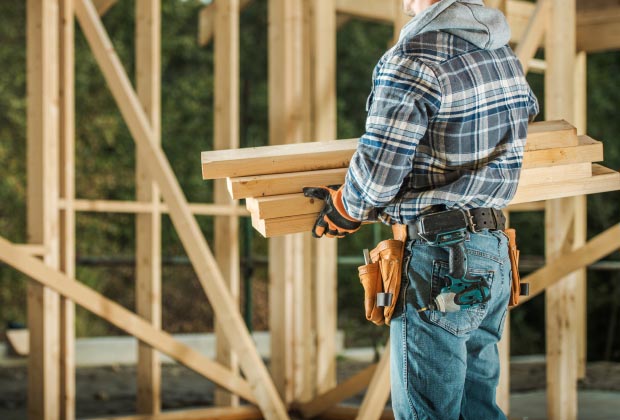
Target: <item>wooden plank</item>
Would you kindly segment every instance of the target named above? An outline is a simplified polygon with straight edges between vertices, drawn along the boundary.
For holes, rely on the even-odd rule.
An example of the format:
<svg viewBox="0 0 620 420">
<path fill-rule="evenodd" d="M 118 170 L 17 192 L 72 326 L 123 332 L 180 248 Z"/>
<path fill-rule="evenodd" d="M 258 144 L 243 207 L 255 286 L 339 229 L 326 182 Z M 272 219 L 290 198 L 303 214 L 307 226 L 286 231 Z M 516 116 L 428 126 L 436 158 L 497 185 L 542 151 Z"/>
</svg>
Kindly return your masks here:
<svg viewBox="0 0 620 420">
<path fill-rule="evenodd" d="M 89 44 L 132 135 L 142 153 L 141 159 L 148 162 L 150 174 L 157 182 L 164 200 L 169 206 L 171 218 L 201 284 L 215 312 L 223 326 L 228 341 L 239 356 L 242 369 L 250 384 L 265 418 L 270 419 L 288 419 L 288 414 L 259 355 L 239 312 L 231 310 L 234 306 L 234 302 L 226 286 L 222 275 L 199 227 L 189 208 L 188 204 L 162 148 L 153 141 L 151 128 L 119 59 L 90 0 L 78 0 L 76 4 L 76 15 Z"/>
<path fill-rule="evenodd" d="M 578 280 L 575 275 L 569 275 L 560 282 L 547 288 L 545 297 L 547 390 L 547 417 L 551 420 L 573 420 L 577 418 L 577 337 L 575 307 Z M 562 118 L 572 121 L 574 116 L 575 85 L 576 17 L 576 0 L 548 0 L 550 4 L 545 43 L 545 57 L 548 67 L 545 76 L 545 115 L 549 118 Z M 577 202 L 573 197 L 560 200 L 550 200 L 546 202 L 545 219 L 545 253 L 547 262 L 552 261 L 573 248 L 576 224 L 575 213 Z"/>
<path fill-rule="evenodd" d="M 43 245 L 48 252 L 42 257 L 45 263 L 55 267 L 59 267 L 58 242 L 59 213 L 57 207 L 59 180 L 59 119 L 59 0 L 28 0 L 26 4 L 27 16 L 27 205 L 27 229 L 29 242 Z M 58 419 L 60 415 L 59 399 L 60 369 L 60 303 L 58 293 L 30 281 L 28 285 L 28 296 L 27 321 L 30 332 L 30 354 L 28 364 L 28 418 L 45 420 Z"/>
<path fill-rule="evenodd" d="M 232 150 L 203 152 L 201 157 L 202 165 L 203 179 L 249 176 L 328 169 L 343 168 L 348 167 L 349 160 L 357 148 L 358 139 L 346 139 L 304 143 L 278 145 Z M 526 152 L 557 147 L 569 147 L 578 145 L 574 137 L 575 133 L 574 127 L 564 121 L 549 121 L 547 122 L 530 124 L 525 148 Z"/>
<path fill-rule="evenodd" d="M 579 136 L 579 144 L 576 146 L 540 150 L 526 151 L 523 158 L 523 169 L 537 168 L 554 165 L 563 165 L 588 162 L 598 162 L 603 160 L 603 144 L 586 136 Z"/>
<path fill-rule="evenodd" d="M 208 379 L 242 396 L 252 403 L 256 401 L 251 385 L 239 376 L 209 359 L 190 347 L 177 341 L 169 334 L 154 327 L 147 321 L 88 287 L 63 273 L 50 267 L 34 257 L 29 256 L 4 238 L 0 237 L 0 260 L 28 276 L 33 280 L 61 294 L 99 317 L 174 359 Z"/>
<path fill-rule="evenodd" d="M 524 74 L 528 74 L 531 59 L 533 59 L 543 39 L 546 27 L 547 16 L 549 12 L 549 4 L 547 0 L 538 0 L 534 11 L 523 36 L 519 42 L 515 52 L 522 65 Z"/>
<path fill-rule="evenodd" d="M 147 415 L 136 415 L 117 417 L 110 417 L 91 419 L 92 420 L 211 420 L 215 419 L 220 420 L 262 420 L 262 414 L 258 408 L 250 406 L 241 406 L 243 407 L 225 408 L 213 408 L 169 411 L 160 413 L 160 414 L 151 416 Z"/>
<path fill-rule="evenodd" d="M 304 186 L 312 186 L 342 184 L 348 169 L 346 168 L 313 171 L 288 173 L 228 178 L 227 183 L 228 191 L 232 199 L 270 196 L 301 192 Z"/>
<path fill-rule="evenodd" d="M 526 169 L 522 170 L 519 182 L 519 186 L 522 187 L 533 185 L 555 183 L 588 178 L 592 176 L 592 164 L 589 162 L 564 165 L 559 165 Z"/>
<path fill-rule="evenodd" d="M 239 24 L 240 0 L 220 0 L 213 4 L 215 8 L 215 20 L 214 25 L 216 33 L 214 48 L 214 149 L 234 149 L 239 147 Z M 216 217 L 214 223 L 214 251 L 218 265 L 222 272 L 236 306 L 233 310 L 239 308 L 240 279 L 239 218 L 231 215 Z M 216 317 L 215 333 L 216 337 L 216 360 L 234 371 L 239 370 L 237 357 L 226 341 L 222 328 Z M 215 180 L 214 197 L 216 204 L 231 206 L 235 204 L 229 197 L 223 180 Z M 219 406 L 238 406 L 240 402 L 238 397 L 220 389 L 215 390 L 215 404 Z"/>
<path fill-rule="evenodd" d="M 593 167 L 599 176 L 607 174 L 600 166 L 580 163 L 572 165 L 562 165 L 543 168 L 536 168 L 523 170 L 515 197 L 511 200 L 511 205 L 533 201 L 538 201 L 548 199 L 545 197 L 563 197 L 567 194 L 579 194 L 579 188 L 605 182 L 599 186 L 605 188 L 614 186 L 614 177 L 609 174 L 609 179 L 603 178 L 592 179 Z M 248 198 L 246 202 L 249 210 L 259 219 L 270 219 L 307 214 L 316 214 L 321 210 L 323 205 L 322 201 L 306 197 L 299 193 L 293 193 L 284 195 L 254 198 Z M 570 184 L 571 180 L 578 183 Z M 602 192 L 595 189 L 594 192 Z"/>
<path fill-rule="evenodd" d="M 11 330 L 6 330 L 6 337 L 11 353 L 20 356 L 25 357 L 29 355 L 30 345 L 30 335 L 28 329 L 15 329 Z"/>
<path fill-rule="evenodd" d="M 207 46 L 211 41 L 214 34 L 216 9 L 218 1 L 217 0 L 202 8 L 199 13 L 198 36 L 198 44 L 201 46 Z M 252 0 L 239 0 L 239 10 L 242 11 L 251 4 Z"/>
<path fill-rule="evenodd" d="M 322 414 L 333 407 L 347 399 L 351 398 L 365 390 L 370 382 L 378 366 L 374 363 L 326 392 L 316 397 L 310 402 L 294 405 L 298 409 L 304 418 L 313 418 Z"/>
<path fill-rule="evenodd" d="M 526 152 L 536 150 L 575 146 L 579 144 L 576 128 L 568 122 L 564 120 L 552 120 L 550 121 L 543 121 L 529 124 L 525 149 Z"/>
<path fill-rule="evenodd" d="M 300 172 L 232 178 L 228 178 L 228 190 L 232 198 L 236 199 L 247 198 L 256 198 L 299 193 L 303 191 L 304 186 L 339 185 L 344 184 L 347 168 L 316 171 Z M 538 184 L 573 179 L 585 178 L 591 176 L 591 166 L 589 162 L 581 163 L 534 168 L 522 170 L 520 181 L 520 185 Z M 250 206 L 254 206 L 254 200 Z M 265 200 L 260 203 L 268 202 Z"/>
<path fill-rule="evenodd" d="M 264 199 L 271 208 L 279 208 L 279 212 L 287 214 L 281 217 L 262 219 L 258 219 L 258 213 L 252 213 L 252 226 L 265 237 L 310 231 L 322 206 L 320 202 L 305 197 L 301 194 L 290 194 L 288 195 L 260 198 L 255 201 L 261 203 Z M 592 166 L 593 177 L 544 184 L 519 186 L 513 199 L 511 205 L 568 197 L 620 190 L 620 173 L 596 164 Z M 536 204 L 535 210 L 540 208 L 540 204 Z"/>
<path fill-rule="evenodd" d="M 94 200 L 78 199 L 73 201 L 72 207 L 75 211 L 86 212 L 125 213 L 149 213 L 153 211 L 153 204 L 145 202 L 122 201 L 112 200 Z M 240 206 L 236 205 L 219 205 L 203 203 L 190 203 L 189 206 L 192 213 L 196 215 L 206 215 L 210 216 L 225 215 L 249 216 L 247 210 Z M 159 203 L 159 211 L 163 213 L 169 213 L 168 206 L 164 203 Z M 68 208 L 68 204 L 63 198 L 59 202 L 59 207 L 62 209 Z"/>
<path fill-rule="evenodd" d="M 141 151 L 137 150 L 135 183 L 137 200 L 151 204 L 151 212 L 136 214 L 136 275 L 135 286 L 136 312 L 156 328 L 161 328 L 162 316 L 161 299 L 161 216 L 157 204 L 161 201 L 158 188 L 149 173 L 146 163 L 139 158 Z M 135 6 L 136 20 L 135 36 L 136 48 L 136 92 L 149 122 L 153 140 L 156 144 L 161 144 L 161 42 L 160 38 L 161 26 L 161 0 L 136 0 Z M 137 398 L 136 407 L 139 414 L 158 414 L 161 409 L 161 368 L 158 353 L 145 343 L 138 343 L 136 390 Z"/>
<path fill-rule="evenodd" d="M 75 194 L 75 79 L 74 71 L 75 63 L 75 34 L 73 8 L 75 0 L 62 0 L 60 4 L 59 63 L 60 84 L 59 89 L 60 102 L 59 155 L 59 197 L 68 204 L 59 214 L 59 258 L 60 270 L 70 277 L 74 277 L 76 260 L 75 253 L 75 212 L 72 205 Z M 61 296 L 60 301 L 60 384 L 59 388 L 60 396 L 60 418 L 67 420 L 75 419 L 75 304 Z"/>
<path fill-rule="evenodd" d="M 532 299 L 547 289 L 551 286 L 556 284 L 569 274 L 575 271 L 592 264 L 612 253 L 620 249 L 620 224 L 616 224 L 589 240 L 586 244 L 579 247 L 564 254 L 558 258 L 550 261 L 543 267 L 532 273 L 523 279 L 524 282 L 530 283 L 530 295 L 523 297 L 520 301 L 519 306 Z"/>
<path fill-rule="evenodd" d="M 536 201 L 534 202 L 529 202 L 517 204 L 511 204 L 503 211 L 508 212 L 514 212 L 537 211 L 545 211 L 545 205 L 544 201 Z"/>
<path fill-rule="evenodd" d="M 360 407 L 359 413 L 356 419 L 361 420 L 374 420 L 381 417 L 381 415 L 384 410 L 390 395 L 391 386 L 390 385 L 390 341 L 388 340 L 377 366 L 377 368 L 370 383 L 367 391 Z"/>
</svg>

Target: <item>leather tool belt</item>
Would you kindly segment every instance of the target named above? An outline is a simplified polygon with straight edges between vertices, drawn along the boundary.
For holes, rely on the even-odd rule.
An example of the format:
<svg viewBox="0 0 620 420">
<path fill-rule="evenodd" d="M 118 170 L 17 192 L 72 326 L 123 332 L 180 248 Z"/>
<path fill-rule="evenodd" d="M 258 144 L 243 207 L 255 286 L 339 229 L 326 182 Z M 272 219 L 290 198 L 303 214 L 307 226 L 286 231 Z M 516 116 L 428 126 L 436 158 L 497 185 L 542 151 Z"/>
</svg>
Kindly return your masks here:
<svg viewBox="0 0 620 420">
<path fill-rule="evenodd" d="M 375 248 L 369 252 L 369 261 L 364 265 L 358 267 L 359 277 L 365 292 L 365 314 L 367 319 L 377 325 L 389 325 L 400 291 L 404 251 L 407 231 L 405 225 L 392 225 L 394 239 L 383 240 Z"/>
</svg>

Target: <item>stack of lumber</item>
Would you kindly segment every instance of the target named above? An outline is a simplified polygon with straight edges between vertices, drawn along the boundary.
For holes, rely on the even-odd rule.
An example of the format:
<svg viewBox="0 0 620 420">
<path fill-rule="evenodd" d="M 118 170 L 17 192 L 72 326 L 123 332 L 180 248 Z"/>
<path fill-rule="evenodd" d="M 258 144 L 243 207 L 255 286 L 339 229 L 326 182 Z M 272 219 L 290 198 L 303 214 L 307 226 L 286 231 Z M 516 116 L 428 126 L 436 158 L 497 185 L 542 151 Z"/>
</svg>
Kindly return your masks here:
<svg viewBox="0 0 620 420">
<path fill-rule="evenodd" d="M 304 197 L 301 190 L 306 186 L 342 184 L 351 158 L 357 147 L 357 139 L 303 143 L 230 150 L 202 152 L 202 167 L 203 179 L 227 178 L 228 191 L 233 199 L 246 199 L 246 205 L 251 214 L 253 227 L 266 237 L 310 231 L 323 205 L 322 201 Z M 593 163 L 603 160 L 603 144 L 586 136 L 577 136 L 575 128 L 565 121 L 549 121 L 530 124 L 518 190 L 511 204 L 532 202 L 620 189 L 620 173 Z"/>
</svg>

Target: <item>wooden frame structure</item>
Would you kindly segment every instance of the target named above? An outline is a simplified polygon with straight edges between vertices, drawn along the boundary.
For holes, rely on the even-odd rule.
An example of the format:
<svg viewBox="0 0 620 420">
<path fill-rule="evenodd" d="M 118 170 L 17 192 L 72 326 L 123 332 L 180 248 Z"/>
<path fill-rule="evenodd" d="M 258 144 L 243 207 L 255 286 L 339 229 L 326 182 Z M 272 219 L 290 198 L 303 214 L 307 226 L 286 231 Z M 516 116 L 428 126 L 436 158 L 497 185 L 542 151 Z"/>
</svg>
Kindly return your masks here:
<svg viewBox="0 0 620 420">
<path fill-rule="evenodd" d="M 294 407 L 306 417 L 378 419 L 391 416 L 384 409 L 389 389 L 388 352 L 374 365 L 336 386 L 334 333 L 336 326 L 335 287 L 336 241 L 317 247 L 305 233 L 271 241 L 271 252 L 286 256 L 271 268 L 272 375 L 268 373 L 238 313 L 239 260 L 237 242 L 216 240 L 214 259 L 194 219 L 195 214 L 216 215 L 216 237 L 237 238 L 238 217 L 248 214 L 228 199 L 221 184 L 216 187 L 215 204 L 188 204 L 160 146 L 160 0 L 136 0 L 136 88 L 132 86 L 98 17 L 118 0 L 28 0 L 28 245 L 13 245 L 0 237 L 0 259 L 31 277 L 28 293 L 28 319 L 30 339 L 28 416 L 33 419 L 75 419 L 74 349 L 74 303 L 78 304 L 140 339 L 138 373 L 137 418 L 182 418 L 287 419 L 287 407 Z M 399 12 L 400 0 L 270 0 L 270 140 L 273 144 L 336 138 L 335 39 L 338 24 L 352 17 L 394 24 L 396 35 L 407 20 Z M 576 379 L 585 373 L 585 266 L 620 248 L 620 225 L 616 225 L 585 243 L 585 198 L 577 197 L 530 204 L 513 211 L 546 211 L 547 266 L 530 275 L 534 296 L 546 289 L 547 317 L 548 418 L 576 419 Z M 504 9 L 512 28 L 516 51 L 526 70 L 545 72 L 547 119 L 567 119 L 585 133 L 585 53 L 620 48 L 620 7 L 604 0 L 576 5 L 574 0 L 538 0 L 538 4 L 517 0 L 495 0 L 494 5 Z M 137 202 L 85 201 L 74 196 L 74 16 L 79 23 L 133 137 L 139 157 L 136 169 Z M 75 281 L 75 214 L 80 211 L 136 213 L 137 239 L 136 315 Z M 169 213 L 217 317 L 218 363 L 213 362 L 161 331 L 160 272 L 160 214 Z M 217 0 L 200 15 L 201 42 L 208 42 L 215 31 L 216 89 L 215 148 L 238 147 L 238 14 L 251 0 Z M 229 407 L 168 414 L 161 414 L 158 351 L 163 352 L 208 378 L 229 392 L 218 392 L 217 403 Z M 341 401 L 369 387 L 359 412 L 335 406 Z M 503 373 L 498 401 L 509 412 L 507 370 Z M 509 345 L 505 340 L 501 347 L 504 368 L 508 362 Z M 547 49 L 545 62 L 533 58 L 541 45 Z M 260 408 L 236 407 L 239 396 Z"/>
</svg>

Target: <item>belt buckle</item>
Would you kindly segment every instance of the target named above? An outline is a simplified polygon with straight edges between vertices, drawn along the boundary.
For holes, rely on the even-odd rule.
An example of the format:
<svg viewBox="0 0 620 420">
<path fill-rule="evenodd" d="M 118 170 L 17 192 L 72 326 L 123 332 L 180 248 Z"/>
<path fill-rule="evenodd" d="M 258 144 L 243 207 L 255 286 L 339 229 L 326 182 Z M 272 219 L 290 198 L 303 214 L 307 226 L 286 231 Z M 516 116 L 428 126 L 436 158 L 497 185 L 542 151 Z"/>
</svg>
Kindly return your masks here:
<svg viewBox="0 0 620 420">
<path fill-rule="evenodd" d="M 474 222 L 473 216 L 468 208 L 467 210 L 464 210 L 465 214 L 466 215 L 469 227 L 472 233 L 477 233 L 480 231 L 476 230 L 476 225 Z"/>
</svg>

